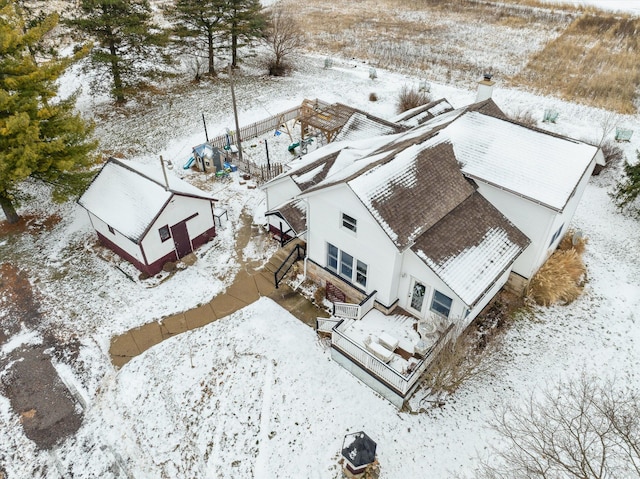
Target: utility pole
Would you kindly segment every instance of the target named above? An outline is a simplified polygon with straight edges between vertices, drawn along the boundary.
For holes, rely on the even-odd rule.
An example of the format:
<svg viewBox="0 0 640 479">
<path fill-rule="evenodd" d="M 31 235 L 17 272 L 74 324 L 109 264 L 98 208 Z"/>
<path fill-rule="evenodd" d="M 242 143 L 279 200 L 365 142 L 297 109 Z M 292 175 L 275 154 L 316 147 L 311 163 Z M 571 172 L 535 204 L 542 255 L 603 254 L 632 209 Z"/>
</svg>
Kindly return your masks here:
<svg viewBox="0 0 640 479">
<path fill-rule="evenodd" d="M 202 113 L 202 118 L 204 127 L 206 142 L 208 143 L 209 140 L 208 135 L 206 124 L 205 117 L 204 113 Z"/>
<path fill-rule="evenodd" d="M 160 161 L 164 178 L 165 186 L 165 188 L 168 192 L 169 188 L 169 187 L 167 175 L 166 173 L 164 161 L 162 155 L 160 155 Z"/>
<path fill-rule="evenodd" d="M 238 157 L 240 162 L 243 162 L 241 142 L 241 137 L 238 119 L 236 101 L 234 87 L 234 82 L 232 72 L 232 65 L 230 64 L 228 68 L 229 72 L 229 76 L 231 88 L 232 100 L 236 131 L 236 140 L 238 151 Z"/>
</svg>

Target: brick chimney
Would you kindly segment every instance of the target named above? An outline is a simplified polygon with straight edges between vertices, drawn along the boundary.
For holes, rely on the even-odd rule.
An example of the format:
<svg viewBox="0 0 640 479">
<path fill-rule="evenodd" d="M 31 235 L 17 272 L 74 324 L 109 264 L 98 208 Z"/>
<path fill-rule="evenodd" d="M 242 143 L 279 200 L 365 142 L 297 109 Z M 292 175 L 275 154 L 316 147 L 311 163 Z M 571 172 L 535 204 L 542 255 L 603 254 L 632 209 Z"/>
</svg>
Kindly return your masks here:
<svg viewBox="0 0 640 479">
<path fill-rule="evenodd" d="M 488 73 L 485 73 L 482 80 L 478 84 L 476 102 L 480 102 L 491 98 L 495 82 L 491 80 L 492 75 Z"/>
</svg>

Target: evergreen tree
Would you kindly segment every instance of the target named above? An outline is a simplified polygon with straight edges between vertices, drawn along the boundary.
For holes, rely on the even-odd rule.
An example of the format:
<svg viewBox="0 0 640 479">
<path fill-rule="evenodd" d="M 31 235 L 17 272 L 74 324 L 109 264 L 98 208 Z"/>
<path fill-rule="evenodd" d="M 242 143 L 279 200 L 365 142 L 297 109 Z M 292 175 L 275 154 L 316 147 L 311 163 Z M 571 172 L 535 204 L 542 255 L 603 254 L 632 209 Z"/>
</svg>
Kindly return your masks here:
<svg viewBox="0 0 640 479">
<path fill-rule="evenodd" d="M 249 41 L 263 36 L 267 22 L 267 17 L 263 12 L 260 0 L 227 0 L 227 8 L 226 29 L 230 42 L 232 57 L 232 66 L 237 67 L 238 48 L 243 46 L 240 41 Z"/>
<path fill-rule="evenodd" d="M 182 39 L 187 41 L 198 40 L 204 42 L 204 49 L 207 53 L 208 67 L 208 74 L 215 75 L 214 57 L 215 49 L 219 36 L 224 29 L 224 24 L 227 2 L 226 0 L 177 0 L 174 5 L 170 5 L 165 10 L 166 15 L 175 23 L 175 33 Z M 197 77 L 200 72 L 195 72 Z"/>
<path fill-rule="evenodd" d="M 631 205 L 640 195 L 640 151 L 637 151 L 638 162 L 633 165 L 626 160 L 624 164 L 624 178 L 618 182 L 614 191 L 611 196 L 612 196 L 618 208 L 623 209 Z"/>
<path fill-rule="evenodd" d="M 35 52 L 44 51 L 42 39 L 55 28 L 59 19 L 57 15 L 44 16 L 41 21 L 26 23 L 16 0 L 0 0 L 0 204 L 8 221 L 15 224 L 19 219 L 14 206 L 18 196 L 17 185 L 29 177 L 52 183 L 54 198 L 61 198 L 73 192 L 79 186 L 77 173 L 92 162 L 90 154 L 95 148 L 95 142 L 88 140 L 92 129 L 74 110 L 76 98 L 58 99 L 56 81 L 69 65 L 88 53 L 86 48 L 70 58 L 53 58 L 37 63 Z"/>
<path fill-rule="evenodd" d="M 80 0 L 80 15 L 72 19 L 67 23 L 96 40 L 91 56 L 94 66 L 106 68 L 111 78 L 113 96 L 118 104 L 126 101 L 126 89 L 142 76 L 156 74 L 158 62 L 168 62 L 167 58 L 153 47 L 166 45 L 166 35 L 152 21 L 150 5 L 147 0 Z"/>
</svg>

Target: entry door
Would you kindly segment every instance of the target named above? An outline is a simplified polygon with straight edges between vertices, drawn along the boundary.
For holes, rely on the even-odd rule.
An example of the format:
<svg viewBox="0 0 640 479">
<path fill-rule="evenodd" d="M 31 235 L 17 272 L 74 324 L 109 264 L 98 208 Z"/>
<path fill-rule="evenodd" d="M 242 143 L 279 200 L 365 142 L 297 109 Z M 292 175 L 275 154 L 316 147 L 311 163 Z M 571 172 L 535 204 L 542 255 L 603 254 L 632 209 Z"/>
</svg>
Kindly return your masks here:
<svg viewBox="0 0 640 479">
<path fill-rule="evenodd" d="M 412 277 L 409 294 L 409 298 L 408 309 L 412 312 L 421 317 L 423 316 L 423 311 L 425 307 L 425 302 L 427 301 L 428 297 L 429 288 L 423 283 L 419 281 Z"/>
<path fill-rule="evenodd" d="M 188 233 L 187 229 L 186 222 L 181 222 L 171 227 L 171 231 L 174 242 L 177 255 L 179 259 L 183 257 L 192 252 L 191 242 Z"/>
</svg>

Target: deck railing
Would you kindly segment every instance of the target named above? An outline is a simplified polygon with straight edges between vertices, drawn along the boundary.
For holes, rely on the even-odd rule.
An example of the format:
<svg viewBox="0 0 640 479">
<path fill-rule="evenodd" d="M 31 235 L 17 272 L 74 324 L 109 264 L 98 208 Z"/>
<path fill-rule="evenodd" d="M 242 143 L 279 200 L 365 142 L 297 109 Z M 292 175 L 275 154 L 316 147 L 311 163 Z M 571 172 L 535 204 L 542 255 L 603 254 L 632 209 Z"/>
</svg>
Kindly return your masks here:
<svg viewBox="0 0 640 479">
<path fill-rule="evenodd" d="M 356 304 L 350 303 L 335 302 L 333 305 L 333 315 L 338 317 L 350 319 L 360 319 L 360 306 Z"/>
<path fill-rule="evenodd" d="M 373 291 L 358 304 L 351 303 L 335 302 L 333 304 L 333 315 L 338 317 L 350 319 L 362 319 L 374 306 L 377 291 Z"/>
<path fill-rule="evenodd" d="M 335 318 L 326 318 L 316 317 L 316 331 L 323 333 L 331 333 L 334 326 L 342 320 Z"/>
<path fill-rule="evenodd" d="M 402 397 L 406 397 L 417 383 L 435 357 L 449 340 L 453 330 L 453 325 L 449 325 L 433 346 L 417 364 L 413 369 L 411 373 L 403 374 L 397 371 L 370 353 L 360 345 L 346 335 L 344 331 L 350 325 L 352 320 L 346 319 L 341 321 L 332 328 L 332 346 L 351 360 L 362 367 L 378 380 L 389 387 Z"/>
<path fill-rule="evenodd" d="M 291 268 L 294 263 L 304 258 L 306 251 L 306 245 L 296 244 L 289 254 L 278 268 L 274 273 L 275 288 L 279 288 L 279 284 Z"/>
</svg>

